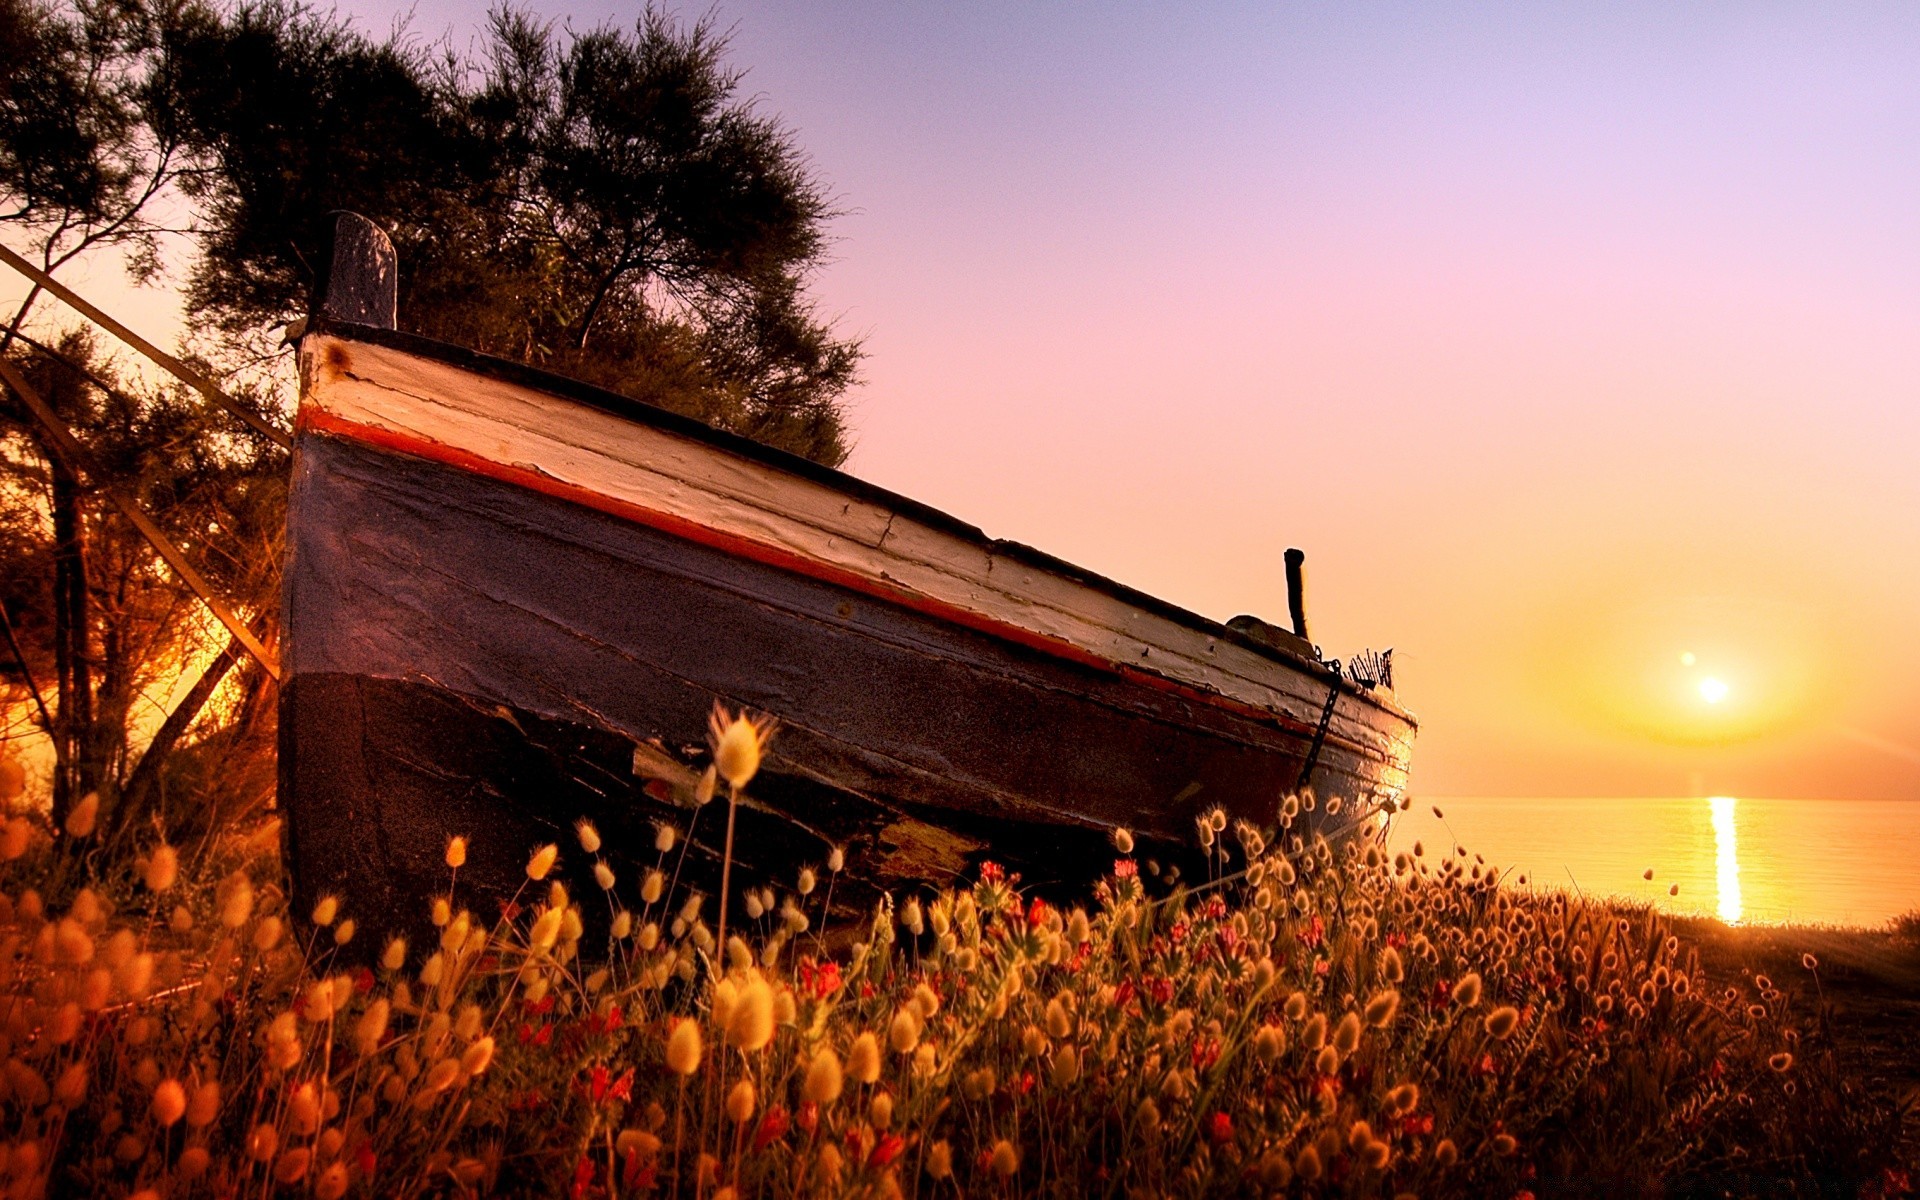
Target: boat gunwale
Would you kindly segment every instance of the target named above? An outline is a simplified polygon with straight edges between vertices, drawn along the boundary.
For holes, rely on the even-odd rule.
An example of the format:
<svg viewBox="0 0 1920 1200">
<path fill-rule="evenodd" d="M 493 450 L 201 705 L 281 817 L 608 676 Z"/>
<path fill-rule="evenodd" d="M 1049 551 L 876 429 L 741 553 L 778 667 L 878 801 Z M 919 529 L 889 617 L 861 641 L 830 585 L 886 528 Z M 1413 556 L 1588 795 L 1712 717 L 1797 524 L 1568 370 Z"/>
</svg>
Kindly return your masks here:
<svg viewBox="0 0 1920 1200">
<path fill-rule="evenodd" d="M 316 315 L 301 334 L 369 344 L 430 360 L 597 409 L 619 419 L 644 424 L 811 481 L 861 501 L 883 507 L 995 555 L 1052 574 L 1319 680 L 1417 729 L 1418 720 L 1394 700 L 1359 684 L 1316 660 L 1255 639 L 1207 617 L 1021 542 L 990 537 L 983 529 L 943 511 L 850 474 L 673 411 L 572 378 L 416 334 Z"/>
</svg>

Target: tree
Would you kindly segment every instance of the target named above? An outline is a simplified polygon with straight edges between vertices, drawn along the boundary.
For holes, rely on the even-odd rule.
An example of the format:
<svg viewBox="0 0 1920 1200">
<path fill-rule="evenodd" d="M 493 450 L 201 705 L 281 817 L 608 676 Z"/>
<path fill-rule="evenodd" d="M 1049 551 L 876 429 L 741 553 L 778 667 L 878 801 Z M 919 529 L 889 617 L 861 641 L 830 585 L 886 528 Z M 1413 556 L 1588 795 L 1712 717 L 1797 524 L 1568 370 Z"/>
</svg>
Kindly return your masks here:
<svg viewBox="0 0 1920 1200">
<path fill-rule="evenodd" d="M 186 180 L 202 211 L 204 256 L 191 281 L 192 306 L 227 336 L 250 335 L 306 311 L 335 208 L 355 209 L 387 227 L 402 260 L 401 322 L 415 331 L 587 380 L 836 465 L 848 451 L 841 397 L 854 378 L 860 350 L 821 321 L 804 293 L 807 276 L 825 257 L 831 201 L 787 131 L 740 94 L 741 74 L 725 63 L 725 40 L 708 20 L 686 27 L 650 8 L 630 34 L 610 27 L 571 37 L 512 9 L 495 12 L 480 62 L 433 56 L 398 40 L 377 45 L 342 23 L 269 0 L 220 19 L 207 12 L 174 25 L 167 52 L 182 64 L 177 101 L 185 140 L 208 166 Z"/>
<path fill-rule="evenodd" d="M 196 251 L 184 281 L 189 309 L 224 374 L 290 358 L 276 328 L 308 311 L 336 209 L 355 209 L 388 227 L 402 258 L 402 321 L 412 330 L 598 383 L 834 465 L 848 452 L 842 397 L 854 379 L 861 351 L 817 315 L 806 285 L 826 254 L 830 197 L 788 131 L 747 97 L 711 20 L 686 26 L 650 8 L 630 32 L 608 27 L 575 36 L 514 10 L 496 11 L 476 61 L 396 36 L 383 42 L 289 0 L 0 0 L 0 231 L 51 275 L 89 251 L 121 254 L 138 279 L 165 279 L 162 247 L 177 234 Z M 195 603 L 102 497 L 103 487 L 131 493 L 271 639 L 285 458 L 275 447 L 176 389 L 153 389 L 119 373 L 91 339 L 52 329 L 37 284 L 0 331 L 0 351 L 74 428 L 97 462 L 83 473 L 61 459 L 15 397 L 0 389 L 0 653 L 9 714 L 27 712 L 55 744 L 54 821 L 84 792 L 100 789 L 121 826 L 147 815 L 171 772 L 197 769 L 188 734 L 200 722 L 200 748 L 229 735 L 258 743 L 271 718 L 261 673 L 245 666 L 234 640 L 215 652 L 137 756 L 129 731 L 140 697 L 159 675 L 205 659 Z M 213 735 L 201 719 L 237 667 L 239 700 Z M 276 406 L 271 391 L 247 397 L 258 413 Z"/>
</svg>

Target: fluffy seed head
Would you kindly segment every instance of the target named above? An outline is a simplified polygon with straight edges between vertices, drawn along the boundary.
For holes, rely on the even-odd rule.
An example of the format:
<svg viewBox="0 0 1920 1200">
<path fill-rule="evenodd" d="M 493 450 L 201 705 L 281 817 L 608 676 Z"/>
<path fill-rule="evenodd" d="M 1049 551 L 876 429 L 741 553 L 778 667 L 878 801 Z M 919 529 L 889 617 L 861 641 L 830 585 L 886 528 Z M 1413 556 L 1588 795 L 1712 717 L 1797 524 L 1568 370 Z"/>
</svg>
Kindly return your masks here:
<svg viewBox="0 0 1920 1200">
<path fill-rule="evenodd" d="M 1482 987 L 1481 976 L 1477 973 L 1471 972 L 1461 978 L 1452 991 L 1452 997 L 1455 1003 L 1464 1008 L 1473 1008 L 1479 1003 Z"/>
<path fill-rule="evenodd" d="M 762 753 L 762 740 L 760 732 L 743 714 L 727 717 L 723 709 L 716 708 L 710 721 L 714 769 L 735 789 L 744 788 L 758 771 Z"/>
<path fill-rule="evenodd" d="M 596 883 L 603 890 L 611 890 L 615 882 L 615 876 L 610 867 L 603 861 L 596 861 L 593 871 Z"/>
<path fill-rule="evenodd" d="M 737 1082 L 729 1092 L 726 1101 L 726 1111 L 729 1118 L 736 1124 L 743 1124 L 752 1118 L 756 1105 L 756 1094 L 752 1082 L 743 1078 Z"/>
<path fill-rule="evenodd" d="M 1130 832 L 1123 827 L 1116 826 L 1110 833 L 1111 843 L 1118 852 L 1124 855 L 1132 853 L 1134 846 L 1134 840 Z"/>
<path fill-rule="evenodd" d="M 549 843 L 538 848 L 531 857 L 526 868 L 526 874 L 531 880 L 540 881 L 545 879 L 555 864 L 558 854 L 557 845 Z"/>
<path fill-rule="evenodd" d="M 574 827 L 577 839 L 583 851 L 590 854 L 597 853 L 602 845 L 601 835 L 594 824 L 586 818 L 581 818 L 576 822 Z"/>
<path fill-rule="evenodd" d="M 1485 1029 L 1494 1039 L 1504 1040 L 1514 1032 L 1519 1020 L 1518 1010 L 1511 1006 L 1500 1006 L 1489 1013 L 1485 1021 Z"/>
<path fill-rule="evenodd" d="M 457 869 L 465 864 L 467 856 L 468 839 L 463 836 L 454 836 L 449 839 L 445 853 L 445 863 L 450 868 Z"/>
<path fill-rule="evenodd" d="M 772 988 L 765 979 L 755 974 L 742 989 L 728 1025 L 728 1039 L 735 1045 L 746 1052 L 754 1052 L 763 1048 L 771 1041 L 774 1029 Z"/>
<path fill-rule="evenodd" d="M 71 809 L 65 823 L 65 830 L 68 835 L 77 839 L 85 839 L 93 834 L 97 822 L 99 806 L 99 797 L 97 792 L 88 792 Z"/>
<path fill-rule="evenodd" d="M 697 1022 L 691 1019 L 680 1019 L 673 1027 L 668 1039 L 666 1054 L 668 1068 L 683 1077 L 692 1075 L 699 1069 L 702 1055 L 701 1038 Z"/>
<path fill-rule="evenodd" d="M 178 877 L 178 853 L 172 846 L 163 843 L 155 847 L 149 858 L 144 873 L 144 881 L 147 888 L 155 892 L 164 892 L 173 886 Z"/>
<path fill-rule="evenodd" d="M 803 1098 L 809 1102 L 822 1106 L 831 1105 L 839 1096 L 843 1088 L 843 1074 L 841 1062 L 831 1047 L 822 1046 L 815 1054 L 809 1064 L 802 1090 Z"/>
<path fill-rule="evenodd" d="M 911 1007 L 904 1006 L 897 1010 L 889 1026 L 889 1043 L 897 1053 L 905 1054 L 912 1051 L 918 1043 L 920 1032 L 920 1021 L 918 1015 Z"/>
<path fill-rule="evenodd" d="M 1365 1013 L 1365 1018 L 1368 1024 L 1376 1028 L 1384 1028 L 1392 1022 L 1396 1013 L 1400 999 L 1399 993 L 1391 988 L 1378 993 L 1368 1004 Z"/>
<path fill-rule="evenodd" d="M 151 1110 L 156 1121 L 163 1127 L 171 1127 L 185 1114 L 187 1107 L 187 1098 L 184 1087 L 177 1079 L 167 1078 L 159 1083 L 154 1089 L 151 1101 Z"/>
<path fill-rule="evenodd" d="M 847 1072 L 857 1083 L 870 1085 L 878 1080 L 880 1069 L 880 1053 L 878 1040 L 871 1030 L 860 1034 L 851 1045 L 847 1062 Z"/>
</svg>

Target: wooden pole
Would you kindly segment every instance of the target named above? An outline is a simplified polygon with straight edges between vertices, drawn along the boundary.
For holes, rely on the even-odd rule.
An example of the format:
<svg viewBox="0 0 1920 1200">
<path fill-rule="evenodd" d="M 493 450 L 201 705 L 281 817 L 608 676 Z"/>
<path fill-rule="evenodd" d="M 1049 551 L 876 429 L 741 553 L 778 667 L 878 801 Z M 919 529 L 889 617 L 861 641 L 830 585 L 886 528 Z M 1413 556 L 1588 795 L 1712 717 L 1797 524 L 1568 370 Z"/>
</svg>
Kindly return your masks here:
<svg viewBox="0 0 1920 1200">
<path fill-rule="evenodd" d="M 282 448 L 291 449 L 291 438 L 287 433 L 269 424 L 224 393 L 209 381 L 176 358 L 155 346 L 33 265 L 8 247 L 0 243 L 0 260 L 48 291 L 200 393 L 206 398 Z"/>
<path fill-rule="evenodd" d="M 277 658 L 247 627 L 156 524 L 127 496 L 105 483 L 106 476 L 57 414 L 4 356 L 0 356 L 0 378 L 16 393 L 43 428 L 51 445 L 71 471 L 91 477 L 169 566 L 277 682 L 281 676 Z"/>
<path fill-rule="evenodd" d="M 1303 640 L 1310 641 L 1305 609 L 1304 552 L 1296 548 L 1290 548 L 1285 551 L 1285 561 L 1288 602 L 1293 632 Z"/>
</svg>

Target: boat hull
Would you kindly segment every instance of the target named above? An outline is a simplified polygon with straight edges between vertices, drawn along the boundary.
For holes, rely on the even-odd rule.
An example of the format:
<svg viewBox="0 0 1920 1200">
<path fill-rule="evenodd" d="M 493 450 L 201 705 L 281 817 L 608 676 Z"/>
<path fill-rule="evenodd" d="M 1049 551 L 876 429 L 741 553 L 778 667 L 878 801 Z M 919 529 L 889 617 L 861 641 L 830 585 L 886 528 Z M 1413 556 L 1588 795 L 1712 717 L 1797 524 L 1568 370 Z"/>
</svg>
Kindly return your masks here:
<svg viewBox="0 0 1920 1200">
<path fill-rule="evenodd" d="M 303 421 L 296 448 L 286 606 L 289 651 L 282 717 L 282 794 L 300 898 L 336 891 L 375 923 L 410 924 L 423 897 L 444 886 L 443 848 L 450 834 L 472 838 L 463 882 L 506 898 L 534 844 L 566 840 L 577 817 L 594 819 L 622 878 L 656 862 L 654 826 L 694 827 L 694 875 L 712 858 L 724 817 L 693 810 L 687 772 L 700 766 L 707 716 L 715 702 L 774 716 L 781 724 L 735 841 L 741 879 L 790 885 L 793 869 L 842 848 L 861 889 L 946 880 L 987 858 L 1009 863 L 1034 883 L 1084 883 L 1117 825 L 1176 860 L 1199 812 L 1213 807 L 1270 826 L 1282 797 L 1309 776 L 1317 793 L 1344 799 L 1343 828 L 1404 787 L 1412 722 L 1378 709 L 1373 742 L 1328 735 L 1309 712 L 1272 712 L 965 624 L 823 573 L 760 560 L 532 487 Z"/>
</svg>

